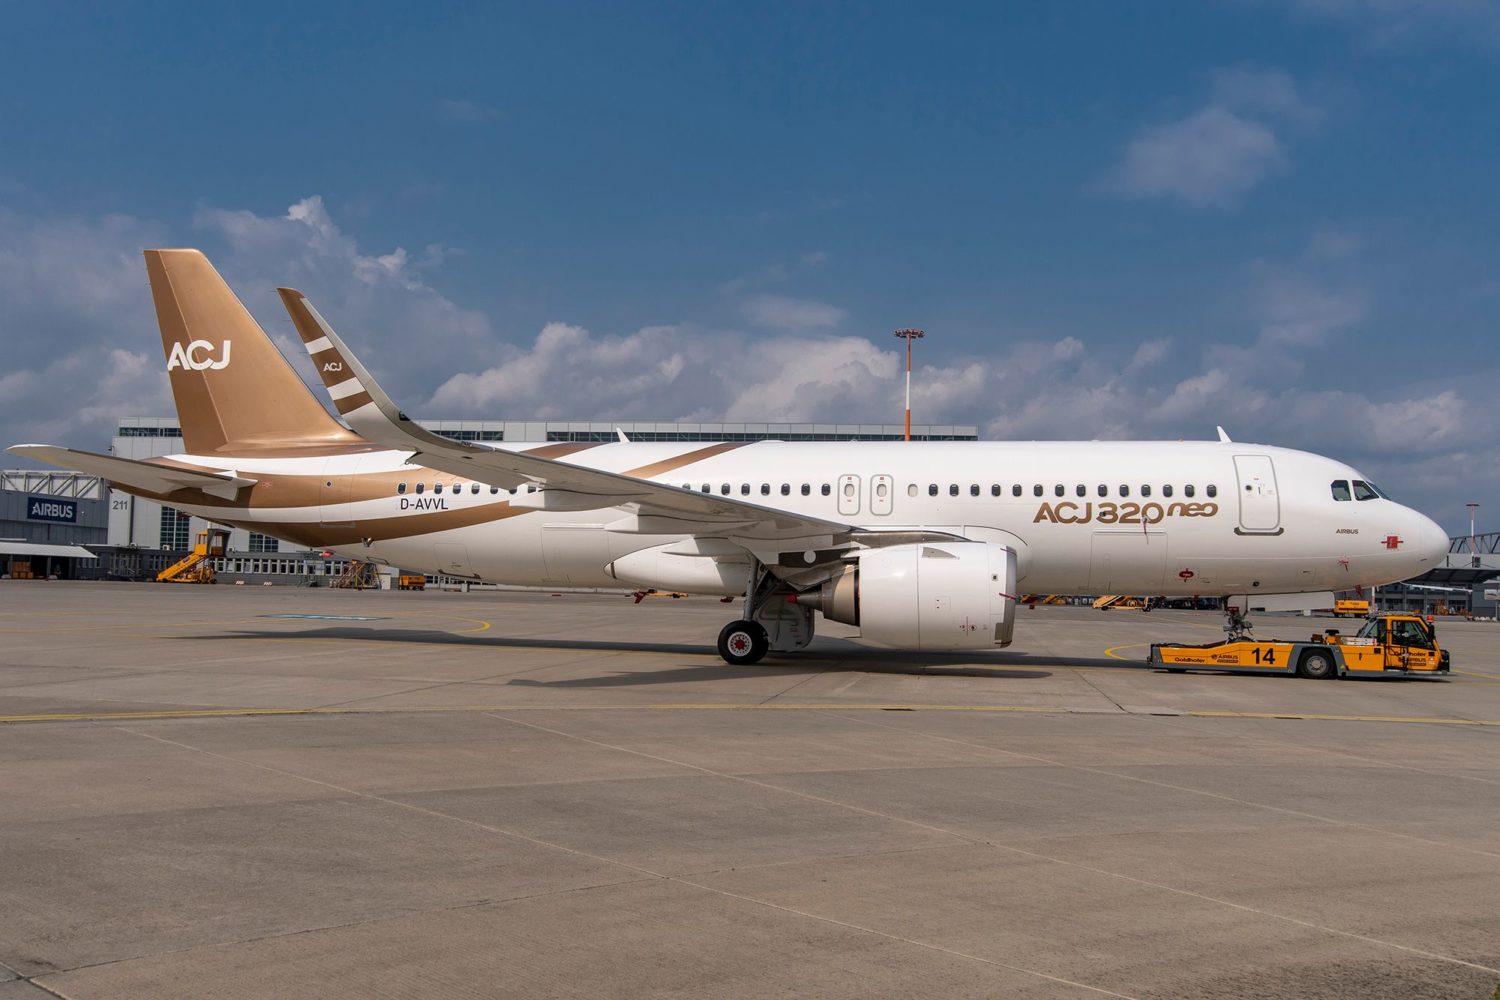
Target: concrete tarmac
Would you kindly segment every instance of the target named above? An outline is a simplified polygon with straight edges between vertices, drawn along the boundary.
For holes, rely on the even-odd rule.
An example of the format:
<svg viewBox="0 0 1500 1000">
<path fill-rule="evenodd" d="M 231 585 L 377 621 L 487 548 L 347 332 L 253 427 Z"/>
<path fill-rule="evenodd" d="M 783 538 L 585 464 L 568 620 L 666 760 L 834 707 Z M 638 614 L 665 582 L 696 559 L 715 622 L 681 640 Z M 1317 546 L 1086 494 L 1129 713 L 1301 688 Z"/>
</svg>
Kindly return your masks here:
<svg viewBox="0 0 1500 1000">
<path fill-rule="evenodd" d="M 712 639 L 737 609 L 714 600 L 501 593 L 395 593 L 237 587 L 0 582 L 0 997 L 778 997 L 1487 998 L 1500 978 L 1500 624 L 1441 622 L 1457 671 L 1447 680 L 1338 680 L 1156 672 L 1142 664 L 1150 641 L 1206 641 L 1222 633 L 1215 613 L 1024 609 L 1012 649 L 968 656 L 870 650 L 830 625 L 807 652 L 734 669 L 717 660 Z M 1330 621 L 1262 616 L 1258 633 L 1298 637 Z"/>
</svg>

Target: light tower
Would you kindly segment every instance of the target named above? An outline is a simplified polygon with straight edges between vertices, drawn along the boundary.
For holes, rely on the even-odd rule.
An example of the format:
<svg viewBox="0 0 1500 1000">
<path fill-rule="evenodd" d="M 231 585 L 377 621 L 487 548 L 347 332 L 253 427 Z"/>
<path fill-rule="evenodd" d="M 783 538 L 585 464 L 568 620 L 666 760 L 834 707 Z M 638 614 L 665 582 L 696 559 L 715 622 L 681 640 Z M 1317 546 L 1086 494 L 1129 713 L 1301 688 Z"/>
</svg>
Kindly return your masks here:
<svg viewBox="0 0 1500 1000">
<path fill-rule="evenodd" d="M 1476 569 L 1482 564 L 1477 550 L 1475 528 L 1477 508 L 1481 505 L 1477 502 L 1470 502 L 1465 505 L 1469 511 L 1471 525 L 1470 536 L 1470 544 L 1471 566 Z"/>
<path fill-rule="evenodd" d="M 904 439 L 909 442 L 911 438 L 911 382 L 912 340 L 924 338 L 925 334 L 922 329 L 908 328 L 895 331 L 895 336 L 906 341 L 905 431 Z"/>
</svg>

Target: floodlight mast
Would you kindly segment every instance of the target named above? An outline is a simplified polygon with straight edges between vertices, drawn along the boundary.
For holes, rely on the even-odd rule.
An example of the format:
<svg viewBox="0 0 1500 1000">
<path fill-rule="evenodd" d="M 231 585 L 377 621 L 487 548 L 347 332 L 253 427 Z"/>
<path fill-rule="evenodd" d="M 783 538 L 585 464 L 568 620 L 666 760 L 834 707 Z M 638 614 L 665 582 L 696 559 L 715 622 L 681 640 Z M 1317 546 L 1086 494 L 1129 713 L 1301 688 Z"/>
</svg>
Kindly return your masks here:
<svg viewBox="0 0 1500 1000">
<path fill-rule="evenodd" d="M 912 359 L 912 340 L 925 338 L 925 333 L 922 329 L 906 328 L 895 331 L 895 337 L 906 340 L 906 352 L 905 417 L 904 440 L 911 441 L 911 381 Z"/>
</svg>

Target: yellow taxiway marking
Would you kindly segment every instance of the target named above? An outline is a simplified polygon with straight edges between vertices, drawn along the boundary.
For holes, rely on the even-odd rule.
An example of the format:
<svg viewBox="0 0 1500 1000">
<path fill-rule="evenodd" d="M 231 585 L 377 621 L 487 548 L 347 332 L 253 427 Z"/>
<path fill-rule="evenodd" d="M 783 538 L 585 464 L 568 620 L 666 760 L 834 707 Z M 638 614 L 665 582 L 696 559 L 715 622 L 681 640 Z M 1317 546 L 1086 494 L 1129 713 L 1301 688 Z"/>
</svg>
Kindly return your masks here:
<svg viewBox="0 0 1500 1000">
<path fill-rule="evenodd" d="M 1413 724 L 1500 728 L 1500 721 L 1434 717 L 1368 716 L 1312 713 L 1192 710 L 1123 713 L 1070 709 L 1058 706 L 921 704 L 915 703 L 698 703 L 686 702 L 637 705 L 484 705 L 373 707 L 247 708 L 72 712 L 0 716 L 0 724 L 36 722 L 62 722 L 331 715 L 516 712 L 521 711 L 618 711 L 622 710 L 685 711 L 875 711 L 1117 715 L 1145 715 L 1153 717 L 1230 718 Z"/>
<path fill-rule="evenodd" d="M 1126 649 L 1147 646 L 1151 645 L 1150 641 L 1117 645 L 1104 649 L 1105 656 L 1116 659 L 1135 662 L 1141 659 L 1136 657 L 1129 657 L 1117 655 L 1116 650 Z"/>
</svg>

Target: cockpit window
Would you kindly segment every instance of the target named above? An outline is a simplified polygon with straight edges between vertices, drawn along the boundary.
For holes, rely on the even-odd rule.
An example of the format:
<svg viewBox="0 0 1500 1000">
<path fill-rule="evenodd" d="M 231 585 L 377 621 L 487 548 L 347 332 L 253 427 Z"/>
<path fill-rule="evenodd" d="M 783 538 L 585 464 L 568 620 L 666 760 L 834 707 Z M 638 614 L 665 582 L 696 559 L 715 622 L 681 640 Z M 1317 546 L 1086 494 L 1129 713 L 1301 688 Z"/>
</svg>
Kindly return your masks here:
<svg viewBox="0 0 1500 1000">
<path fill-rule="evenodd" d="M 1355 499 L 1359 501 L 1364 501 L 1379 498 L 1380 494 L 1367 483 L 1359 480 L 1352 481 Z"/>
<path fill-rule="evenodd" d="M 1338 480 L 1331 483 L 1331 490 L 1333 499 L 1337 501 L 1350 501 L 1352 497 L 1348 481 L 1342 480 Z"/>
</svg>

